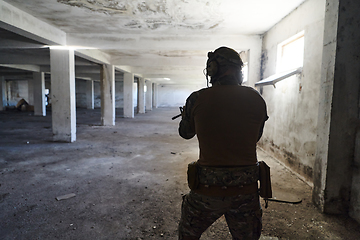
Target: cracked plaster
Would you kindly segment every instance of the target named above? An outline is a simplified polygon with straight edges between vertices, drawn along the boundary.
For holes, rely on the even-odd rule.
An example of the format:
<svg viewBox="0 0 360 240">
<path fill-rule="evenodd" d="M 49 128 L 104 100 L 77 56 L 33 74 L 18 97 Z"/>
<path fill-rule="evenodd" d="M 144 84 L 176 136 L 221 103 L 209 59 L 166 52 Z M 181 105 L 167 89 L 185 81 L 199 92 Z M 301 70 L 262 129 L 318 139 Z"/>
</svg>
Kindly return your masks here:
<svg viewBox="0 0 360 240">
<path fill-rule="evenodd" d="M 196 29 L 211 29 L 219 25 L 224 20 L 217 10 L 220 7 L 221 1 L 217 0 L 213 1 L 203 0 L 192 1 L 178 0 L 150 0 L 146 1 L 140 0 L 127 1 L 105 0 L 56 0 L 60 3 L 75 7 L 83 8 L 108 15 L 121 15 L 132 16 L 133 18 L 126 21 L 122 25 L 122 27 L 130 29 L 149 29 L 153 30 L 168 26 L 173 27 Z"/>
<path fill-rule="evenodd" d="M 136 34 L 156 36 L 160 34 L 182 36 L 198 35 L 203 36 L 217 35 L 262 34 L 270 28 L 305 0 L 274 0 L 270 1 L 266 0 L 249 1 L 245 0 L 130 0 L 26 0 L 3 0 L 56 27 L 67 33 L 77 37 L 84 33 L 91 38 L 100 34 Z"/>
</svg>

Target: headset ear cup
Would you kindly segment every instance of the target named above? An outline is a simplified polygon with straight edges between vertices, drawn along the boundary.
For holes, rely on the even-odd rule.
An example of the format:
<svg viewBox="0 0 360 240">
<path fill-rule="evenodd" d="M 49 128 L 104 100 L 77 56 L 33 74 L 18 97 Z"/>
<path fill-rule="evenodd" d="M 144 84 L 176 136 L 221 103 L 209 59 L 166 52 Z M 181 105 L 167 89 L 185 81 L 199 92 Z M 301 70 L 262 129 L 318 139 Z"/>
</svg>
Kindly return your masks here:
<svg viewBox="0 0 360 240">
<path fill-rule="evenodd" d="M 218 70 L 218 67 L 216 61 L 210 61 L 207 66 L 207 74 L 212 77 L 215 76 Z"/>
</svg>

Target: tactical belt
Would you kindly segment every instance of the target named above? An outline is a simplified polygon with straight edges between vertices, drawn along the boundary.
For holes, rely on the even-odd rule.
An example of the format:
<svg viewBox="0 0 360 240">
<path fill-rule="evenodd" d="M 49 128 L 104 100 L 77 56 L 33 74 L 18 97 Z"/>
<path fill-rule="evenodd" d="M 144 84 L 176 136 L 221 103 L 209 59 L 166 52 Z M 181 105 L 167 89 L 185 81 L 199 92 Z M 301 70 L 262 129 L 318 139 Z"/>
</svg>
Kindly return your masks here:
<svg viewBox="0 0 360 240">
<path fill-rule="evenodd" d="M 253 183 L 239 186 L 225 186 L 209 185 L 199 184 L 197 189 L 193 190 L 193 192 L 204 195 L 209 196 L 214 196 L 214 197 L 218 196 L 227 197 L 231 196 L 244 195 L 253 194 L 257 192 L 258 190 L 258 186 L 257 181 Z"/>
</svg>

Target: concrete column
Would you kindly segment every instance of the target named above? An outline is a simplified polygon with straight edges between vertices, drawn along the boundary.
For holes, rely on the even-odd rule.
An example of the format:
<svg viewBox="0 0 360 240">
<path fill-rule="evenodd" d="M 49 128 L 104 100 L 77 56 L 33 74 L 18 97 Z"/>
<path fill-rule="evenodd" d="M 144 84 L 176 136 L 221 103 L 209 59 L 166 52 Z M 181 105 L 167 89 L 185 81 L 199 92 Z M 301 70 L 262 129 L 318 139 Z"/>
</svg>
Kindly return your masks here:
<svg viewBox="0 0 360 240">
<path fill-rule="evenodd" d="M 92 80 L 88 80 L 90 81 L 86 81 L 86 97 L 87 109 L 94 109 L 94 81 Z"/>
<path fill-rule="evenodd" d="M 138 91 L 138 106 L 139 112 L 140 114 L 145 113 L 145 79 L 143 78 L 139 78 Z"/>
<path fill-rule="evenodd" d="M 1 111 L 5 110 L 6 102 L 6 84 L 5 77 L 1 76 L 0 79 L 0 111 Z"/>
<path fill-rule="evenodd" d="M 115 125 L 115 69 L 114 65 L 108 65 L 104 64 L 101 68 L 101 119 L 102 125 Z"/>
<path fill-rule="evenodd" d="M 261 69 L 261 47 L 253 46 L 255 47 L 251 48 L 248 52 L 249 53 L 248 58 L 248 80 L 246 84 L 244 84 L 250 86 L 254 87 L 256 82 L 260 81 L 260 73 L 259 69 Z"/>
<path fill-rule="evenodd" d="M 152 85 L 152 104 L 153 108 L 157 108 L 158 106 L 158 84 L 154 83 Z"/>
<path fill-rule="evenodd" d="M 34 79 L 30 80 L 28 80 L 28 97 L 27 101 L 29 105 L 34 105 Z"/>
<path fill-rule="evenodd" d="M 124 73 L 124 89 L 123 87 L 124 93 L 124 117 L 127 118 L 134 118 L 134 105 L 133 100 L 134 96 L 133 91 L 134 78 L 134 74 L 130 73 Z"/>
<path fill-rule="evenodd" d="M 146 108 L 145 106 L 146 111 L 151 111 L 152 109 L 152 92 L 153 94 L 152 87 L 152 82 L 147 80 L 148 81 L 145 81 L 146 86 L 147 90 L 146 95 L 145 93 L 146 97 Z"/>
<path fill-rule="evenodd" d="M 45 74 L 42 72 L 34 72 L 33 75 L 33 85 L 34 89 L 33 93 L 34 99 L 34 115 L 42 116 L 46 116 L 45 94 Z"/>
<path fill-rule="evenodd" d="M 76 100 L 75 91 L 75 64 L 74 66 L 75 59 L 73 50 L 68 50 L 50 49 L 51 78 L 51 91 L 52 113 L 52 120 L 53 140 L 56 141 L 72 142 L 76 141 L 76 111 L 75 98 Z"/>
<path fill-rule="evenodd" d="M 350 200 L 352 194 L 359 199 L 360 195 L 359 191 L 360 185 L 352 186 L 353 174 L 359 174 L 360 163 L 355 163 L 354 158 L 354 151 L 356 147 L 355 141 L 359 124 L 359 104 L 360 74 L 358 67 L 360 64 L 360 50 L 359 46 L 360 32 L 358 31 L 360 23 L 360 1 L 334 0 L 327 0 L 326 5 L 323 52 L 320 92 L 320 103 L 319 107 L 317 149 L 314 167 L 314 181 L 313 200 L 324 213 L 343 214 L 351 211 Z M 357 213 L 360 222 L 360 210 L 358 207 Z M 354 199 L 359 207 L 360 201 Z"/>
</svg>

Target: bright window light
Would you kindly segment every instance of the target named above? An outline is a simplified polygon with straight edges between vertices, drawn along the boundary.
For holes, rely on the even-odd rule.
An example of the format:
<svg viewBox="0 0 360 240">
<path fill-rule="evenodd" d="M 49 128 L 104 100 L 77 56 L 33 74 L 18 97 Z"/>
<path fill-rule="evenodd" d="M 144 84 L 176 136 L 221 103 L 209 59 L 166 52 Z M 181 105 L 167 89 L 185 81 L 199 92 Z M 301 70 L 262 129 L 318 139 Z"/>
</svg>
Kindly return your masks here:
<svg viewBox="0 0 360 240">
<path fill-rule="evenodd" d="M 247 82 L 248 78 L 248 63 L 246 62 L 243 64 L 242 71 L 243 82 Z"/>
<path fill-rule="evenodd" d="M 303 66 L 304 50 L 304 31 L 303 31 L 286 40 L 278 45 L 277 71 L 277 73 L 278 73 L 290 70 L 301 67 Z"/>
</svg>

